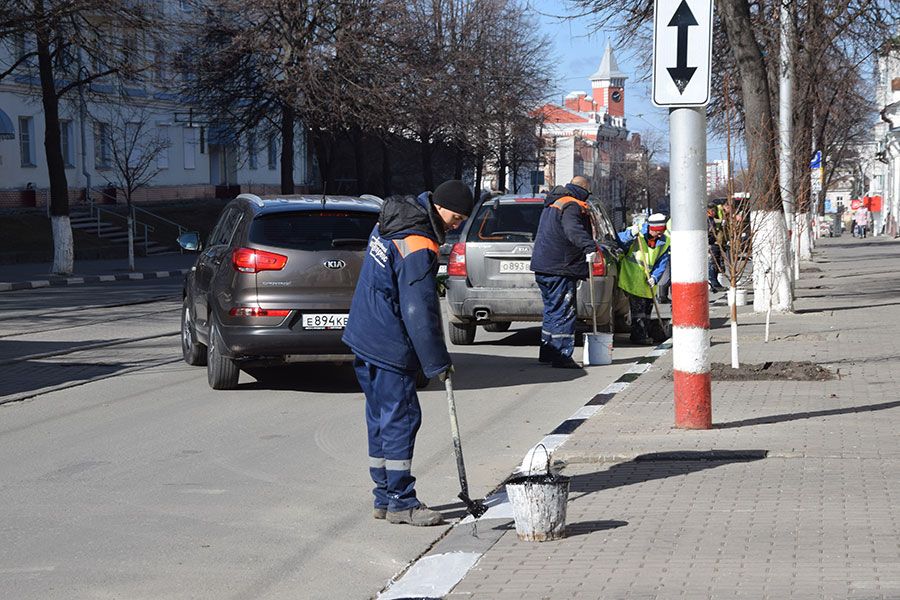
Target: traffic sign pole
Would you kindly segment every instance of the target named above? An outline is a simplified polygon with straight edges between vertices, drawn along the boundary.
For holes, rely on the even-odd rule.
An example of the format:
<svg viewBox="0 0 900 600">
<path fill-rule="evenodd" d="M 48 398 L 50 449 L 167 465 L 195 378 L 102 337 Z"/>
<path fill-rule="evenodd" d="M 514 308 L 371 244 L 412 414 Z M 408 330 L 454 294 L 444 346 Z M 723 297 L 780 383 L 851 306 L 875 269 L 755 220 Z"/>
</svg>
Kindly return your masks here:
<svg viewBox="0 0 900 600">
<path fill-rule="evenodd" d="M 706 204 L 706 116 L 704 107 L 681 107 L 670 109 L 670 185 L 672 220 L 671 245 L 672 307 L 674 380 L 675 427 L 685 429 L 708 429 L 712 427 L 708 285 L 707 281 L 708 251 Z"/>
<path fill-rule="evenodd" d="M 705 107 L 710 97 L 713 0 L 655 0 L 653 74 L 653 102 L 657 105 L 670 107 L 670 201 L 672 221 L 671 244 L 671 260 L 675 427 L 687 429 L 710 429 L 712 425 L 710 363 L 709 359 L 708 250 L 706 207 L 706 136 L 707 128 Z"/>
</svg>

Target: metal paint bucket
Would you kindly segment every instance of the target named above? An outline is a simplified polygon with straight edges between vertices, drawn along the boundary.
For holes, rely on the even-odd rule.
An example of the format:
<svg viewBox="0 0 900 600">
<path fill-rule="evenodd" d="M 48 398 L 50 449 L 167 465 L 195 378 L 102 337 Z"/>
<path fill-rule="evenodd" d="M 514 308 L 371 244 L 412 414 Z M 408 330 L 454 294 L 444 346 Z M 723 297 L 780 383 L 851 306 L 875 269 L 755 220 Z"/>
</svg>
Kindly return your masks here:
<svg viewBox="0 0 900 600">
<path fill-rule="evenodd" d="M 613 333 L 586 333 L 584 337 L 584 342 L 583 365 L 608 365 L 612 363 L 613 341 Z"/>
<path fill-rule="evenodd" d="M 547 541 L 565 538 L 565 529 L 566 511 L 570 479 L 550 472 L 550 453 L 544 448 L 547 457 L 546 472 L 535 474 L 531 472 L 510 479 L 506 484 L 506 489 L 512 508 L 518 539 L 525 541 Z"/>
</svg>

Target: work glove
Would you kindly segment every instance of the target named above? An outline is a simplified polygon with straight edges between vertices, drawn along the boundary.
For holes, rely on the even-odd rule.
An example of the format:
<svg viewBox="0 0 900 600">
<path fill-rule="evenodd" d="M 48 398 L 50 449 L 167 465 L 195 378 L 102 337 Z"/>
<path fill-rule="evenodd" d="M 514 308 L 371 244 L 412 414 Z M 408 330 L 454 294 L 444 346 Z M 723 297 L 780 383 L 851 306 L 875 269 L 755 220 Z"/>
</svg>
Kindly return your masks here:
<svg viewBox="0 0 900 600">
<path fill-rule="evenodd" d="M 441 382 L 445 382 L 450 375 L 455 371 L 453 366 L 451 364 L 447 369 L 439 373 L 438 377 Z"/>
<path fill-rule="evenodd" d="M 593 264 L 596 258 L 596 252 L 590 252 L 585 255 L 585 259 L 587 263 L 592 264 Z"/>
<path fill-rule="evenodd" d="M 627 229 L 633 236 L 637 236 L 640 232 L 640 225 L 636 224 L 634 224 Z"/>
<path fill-rule="evenodd" d="M 651 276 L 651 277 L 648 278 L 647 281 L 648 284 L 651 288 L 655 286 L 657 282 L 655 278 Z"/>
</svg>

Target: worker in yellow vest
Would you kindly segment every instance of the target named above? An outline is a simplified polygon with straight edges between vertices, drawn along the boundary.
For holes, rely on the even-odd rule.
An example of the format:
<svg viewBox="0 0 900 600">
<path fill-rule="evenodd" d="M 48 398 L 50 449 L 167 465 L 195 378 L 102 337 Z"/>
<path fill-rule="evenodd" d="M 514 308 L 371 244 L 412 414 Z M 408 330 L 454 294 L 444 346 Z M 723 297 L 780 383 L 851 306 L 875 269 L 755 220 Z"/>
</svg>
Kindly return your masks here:
<svg viewBox="0 0 900 600">
<path fill-rule="evenodd" d="M 670 257 L 670 238 L 667 231 L 665 214 L 655 213 L 641 226 L 635 225 L 618 234 L 620 245 L 624 251 L 619 263 L 619 286 L 629 298 L 632 322 L 631 331 L 631 343 L 649 345 L 664 341 L 667 337 L 662 327 L 657 323 L 650 321 L 653 308 L 653 296 L 658 282 L 668 268 Z"/>
</svg>

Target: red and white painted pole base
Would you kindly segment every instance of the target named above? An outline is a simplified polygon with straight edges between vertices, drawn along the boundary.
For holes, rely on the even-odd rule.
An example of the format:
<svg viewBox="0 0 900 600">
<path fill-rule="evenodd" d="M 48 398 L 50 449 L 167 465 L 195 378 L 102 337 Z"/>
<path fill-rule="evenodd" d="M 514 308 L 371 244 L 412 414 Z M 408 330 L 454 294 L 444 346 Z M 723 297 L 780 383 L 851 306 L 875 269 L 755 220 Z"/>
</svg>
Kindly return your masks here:
<svg viewBox="0 0 900 600">
<path fill-rule="evenodd" d="M 708 429 L 712 427 L 709 320 L 709 301 L 707 277 L 708 249 L 706 206 L 706 117 L 704 108 L 685 107 L 670 109 L 670 181 L 672 220 L 671 247 L 672 309 L 675 427 L 686 429 Z"/>
</svg>

